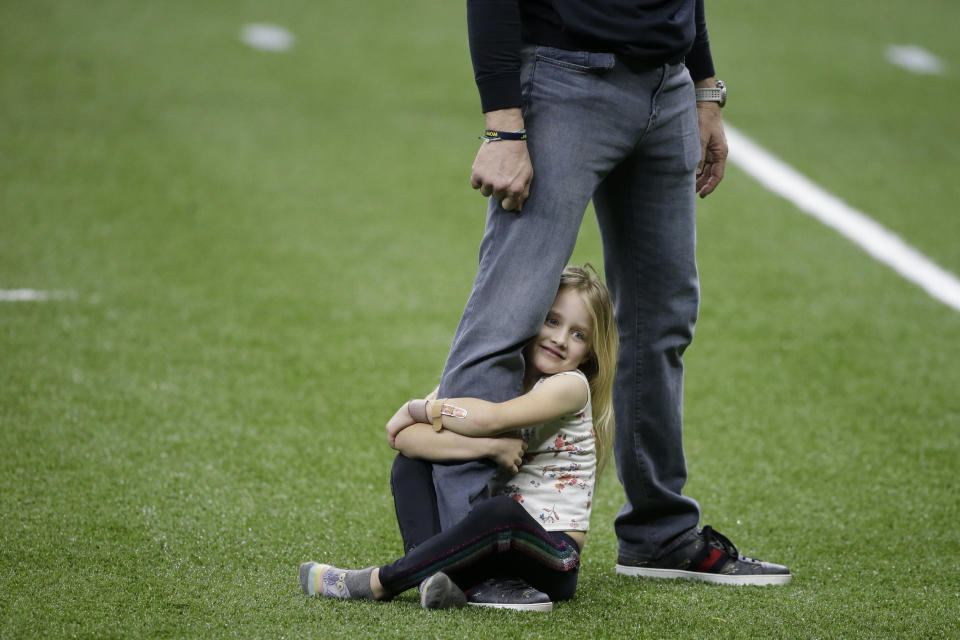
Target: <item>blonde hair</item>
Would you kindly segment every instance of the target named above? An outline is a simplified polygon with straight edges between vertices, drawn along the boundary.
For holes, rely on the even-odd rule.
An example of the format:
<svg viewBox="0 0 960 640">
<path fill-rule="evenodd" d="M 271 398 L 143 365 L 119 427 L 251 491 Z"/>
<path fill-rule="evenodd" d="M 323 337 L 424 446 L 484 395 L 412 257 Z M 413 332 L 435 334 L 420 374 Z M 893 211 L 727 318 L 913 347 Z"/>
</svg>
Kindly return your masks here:
<svg viewBox="0 0 960 640">
<path fill-rule="evenodd" d="M 560 279 L 559 291 L 570 290 L 577 292 L 585 303 L 593 323 L 591 334 L 591 354 L 579 367 L 588 379 L 591 395 L 594 428 L 597 446 L 597 476 L 604 469 L 612 451 L 615 425 L 612 395 L 619 342 L 612 301 L 608 289 L 592 265 L 586 263 L 582 266 L 569 265 L 565 268 Z"/>
</svg>

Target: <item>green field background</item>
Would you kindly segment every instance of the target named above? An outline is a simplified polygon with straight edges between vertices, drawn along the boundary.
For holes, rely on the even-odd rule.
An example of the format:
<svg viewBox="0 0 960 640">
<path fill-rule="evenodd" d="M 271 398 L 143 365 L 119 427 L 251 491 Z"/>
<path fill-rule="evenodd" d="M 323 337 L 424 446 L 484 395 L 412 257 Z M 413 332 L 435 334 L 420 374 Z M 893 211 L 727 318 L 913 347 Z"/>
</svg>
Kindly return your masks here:
<svg viewBox="0 0 960 640">
<path fill-rule="evenodd" d="M 473 610 L 426 612 L 410 593 L 389 604 L 310 600 L 298 588 L 296 566 L 309 559 L 359 567 L 386 561 L 401 552 L 388 483 L 391 456 L 381 426 L 401 402 L 434 386 L 474 275 L 485 204 L 467 183 L 482 121 L 467 50 L 464 2 L 7 1 L 0 4 L 0 288 L 70 292 L 63 300 L 0 304 L 0 637 L 654 637 L 960 637 L 960 487 L 960 315 L 730 166 L 721 188 L 700 205 L 698 251 L 703 299 L 696 340 L 687 354 L 686 415 L 687 493 L 701 502 L 704 518 L 750 555 L 790 565 L 794 583 L 779 589 L 628 580 L 616 576 L 613 519 L 623 499 L 614 472 L 602 478 L 576 599 L 545 615 Z M 948 270 L 960 274 L 960 233 L 957 134 L 960 5 L 942 0 L 780 3 L 707 1 L 714 59 L 731 92 L 726 120 L 831 192 L 876 219 Z M 946 61 L 942 76 L 914 75 L 883 60 L 888 44 L 919 44 Z M 251 21 L 281 24 L 297 37 L 288 53 L 257 51 L 240 42 L 240 28 Z M 588 213 L 573 260 L 600 263 L 601 250 L 595 219 Z"/>
</svg>

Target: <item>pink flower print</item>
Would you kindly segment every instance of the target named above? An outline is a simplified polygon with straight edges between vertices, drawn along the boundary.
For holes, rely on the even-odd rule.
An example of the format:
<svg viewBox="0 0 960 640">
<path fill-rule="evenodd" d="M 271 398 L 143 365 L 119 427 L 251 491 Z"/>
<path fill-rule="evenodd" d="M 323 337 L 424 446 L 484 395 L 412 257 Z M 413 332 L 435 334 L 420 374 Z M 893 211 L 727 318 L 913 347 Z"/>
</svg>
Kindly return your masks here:
<svg viewBox="0 0 960 640">
<path fill-rule="evenodd" d="M 578 446 L 569 445 L 566 449 L 568 453 L 568 457 L 572 457 L 577 454 L 583 454 L 585 450 Z"/>
<path fill-rule="evenodd" d="M 522 504 L 524 501 L 522 494 L 519 488 L 513 485 L 506 485 L 503 490 L 503 495 L 508 495 L 517 502 Z"/>
<path fill-rule="evenodd" d="M 553 443 L 555 450 L 553 454 L 555 458 L 557 456 L 562 452 L 568 452 L 569 457 L 577 453 L 584 453 L 583 449 L 575 445 L 566 442 L 567 434 L 558 434 L 554 440 Z"/>
<path fill-rule="evenodd" d="M 555 477 L 559 480 L 554 486 L 559 492 L 568 487 L 578 487 L 582 489 L 586 489 L 588 485 L 582 480 L 568 473 L 561 473 L 560 475 Z"/>
</svg>

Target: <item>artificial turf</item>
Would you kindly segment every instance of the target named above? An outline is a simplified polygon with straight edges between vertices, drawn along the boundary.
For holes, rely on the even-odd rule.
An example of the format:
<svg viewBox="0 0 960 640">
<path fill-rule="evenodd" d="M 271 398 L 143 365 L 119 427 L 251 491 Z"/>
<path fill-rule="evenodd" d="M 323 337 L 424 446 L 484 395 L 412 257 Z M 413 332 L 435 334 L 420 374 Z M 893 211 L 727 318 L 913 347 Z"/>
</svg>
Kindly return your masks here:
<svg viewBox="0 0 960 640">
<path fill-rule="evenodd" d="M 545 616 L 480 610 L 423 612 L 410 594 L 388 604 L 310 600 L 299 592 L 296 567 L 307 558 L 365 567 L 401 552 L 387 483 L 391 456 L 381 426 L 400 403 L 433 387 L 472 280 L 484 206 L 466 182 L 481 120 L 469 64 L 462 3 L 303 2 L 13 2 L 0 3 L 0 287 L 71 292 L 60 300 L 0 304 L 0 636 L 339 637 L 958 637 L 960 600 L 957 463 L 960 446 L 960 316 L 829 230 L 763 190 L 732 165 L 720 190 L 701 205 L 698 253 L 704 298 L 695 343 L 687 353 L 686 415 L 687 493 L 701 502 L 705 519 L 751 555 L 791 565 L 794 583 L 780 588 L 735 588 L 618 578 L 612 522 L 623 496 L 612 470 L 601 481 L 576 599 Z M 760 2 L 707 4 L 715 59 L 732 95 L 725 116 L 743 131 L 952 270 L 960 271 L 952 131 L 960 50 L 952 33 L 959 9 L 941 1 L 832 4 L 818 0 L 789 7 Z M 922 43 L 947 61 L 948 76 L 915 77 L 882 61 L 886 43 Z M 243 23 L 272 21 L 291 30 L 298 40 L 286 54 L 253 50 L 238 41 Z M 596 223 L 588 214 L 573 260 L 601 262 Z"/>
</svg>

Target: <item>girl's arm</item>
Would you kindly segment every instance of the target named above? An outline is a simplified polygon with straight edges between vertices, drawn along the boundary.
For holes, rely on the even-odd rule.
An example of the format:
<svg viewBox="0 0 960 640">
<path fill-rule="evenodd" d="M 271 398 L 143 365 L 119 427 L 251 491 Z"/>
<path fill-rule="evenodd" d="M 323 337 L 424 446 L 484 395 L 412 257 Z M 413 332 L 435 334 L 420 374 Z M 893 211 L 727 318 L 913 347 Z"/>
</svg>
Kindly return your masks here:
<svg viewBox="0 0 960 640">
<path fill-rule="evenodd" d="M 467 437 L 449 430 L 437 432 L 428 424 L 413 424 L 398 432 L 395 438 L 395 448 L 407 457 L 435 461 L 456 461 L 489 458 L 502 467 L 517 472 L 527 445 L 524 441 L 518 438 L 502 437 Z"/>
<path fill-rule="evenodd" d="M 444 412 L 442 419 L 443 427 L 462 435 L 474 437 L 497 435 L 522 427 L 542 423 L 582 409 L 587 402 L 589 390 L 582 378 L 576 375 L 554 375 L 526 394 L 502 403 L 494 403 L 474 398 L 449 398 L 443 400 Z M 427 401 L 427 415 L 432 415 L 432 401 Z"/>
<path fill-rule="evenodd" d="M 408 410 L 408 404 L 404 403 L 395 413 L 386 425 L 386 429 L 389 446 L 392 448 L 397 449 L 395 442 L 396 435 L 401 431 L 417 422 L 410 414 Z M 437 397 L 438 387 L 425 397 L 428 401 Z"/>
</svg>

